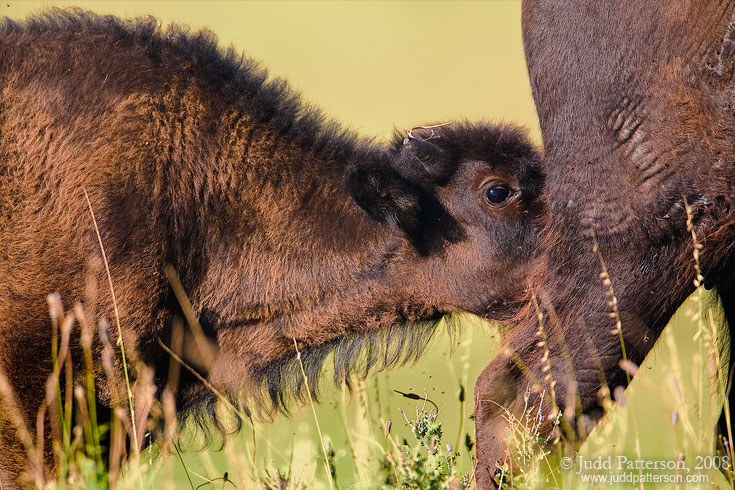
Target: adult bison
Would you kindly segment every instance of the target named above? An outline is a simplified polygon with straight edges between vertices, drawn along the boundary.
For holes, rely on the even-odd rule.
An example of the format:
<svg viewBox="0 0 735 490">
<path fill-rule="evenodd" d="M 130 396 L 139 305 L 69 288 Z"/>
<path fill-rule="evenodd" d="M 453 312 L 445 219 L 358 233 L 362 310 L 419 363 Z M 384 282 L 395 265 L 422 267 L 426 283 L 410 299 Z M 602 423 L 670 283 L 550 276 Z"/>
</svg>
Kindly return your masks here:
<svg viewBox="0 0 735 490">
<path fill-rule="evenodd" d="M 530 403 L 539 403 L 544 392 L 545 413 L 550 413 L 551 395 L 572 424 L 579 423 L 574 406 L 594 419 L 599 387 L 626 384 L 619 362 L 623 355 L 616 322 L 619 316 L 627 359 L 640 363 L 675 310 L 696 287 L 693 236 L 687 228 L 687 206 L 697 240 L 704 246 L 700 253 L 703 280 L 718 287 L 733 328 L 735 301 L 728 265 L 735 237 L 735 79 L 735 1 L 689 0 L 674 2 L 655 0 L 592 1 L 580 0 L 525 0 L 523 4 L 523 35 L 531 84 L 543 134 L 546 177 L 544 199 L 547 215 L 534 295 L 540 309 L 550 357 L 538 343 L 539 319 L 534 307 L 510 336 L 508 354 L 491 362 L 477 383 L 476 404 L 480 488 L 488 488 L 497 463 L 506 457 L 504 413 L 496 403 L 518 414 L 524 405 L 526 386 L 536 386 Z M 603 284 L 603 261 L 612 282 Z"/>
<path fill-rule="evenodd" d="M 57 290 L 67 303 L 83 300 L 85 279 L 90 275 L 106 286 L 105 272 L 88 261 L 106 251 L 126 350 L 156 369 L 154 383 L 160 392 L 166 383 L 169 356 L 159 343 L 170 339 L 172 318 L 181 311 L 163 271 L 166 264 L 174 265 L 215 352 L 213 361 L 201 369 L 208 382 L 238 401 L 269 400 L 276 408 L 301 388 L 295 362 L 297 343 L 309 378 L 315 379 L 327 353 L 334 351 L 337 375 L 344 378 L 357 362 L 391 364 L 420 353 L 433 324 L 446 313 L 463 310 L 499 319 L 516 313 L 525 285 L 525 266 L 537 246 L 538 197 L 542 183 L 538 157 L 520 130 L 506 126 L 456 124 L 415 129 L 389 146 L 359 139 L 303 104 L 282 80 L 271 80 L 251 61 L 218 49 L 211 32 L 188 33 L 175 25 L 162 32 L 154 19 L 127 21 L 79 12 L 54 11 L 19 24 L 6 19 L 0 27 L 0 300 L 0 367 L 20 399 L 21 415 L 29 425 L 43 401 L 51 364 L 47 293 Z M 10 426 L 4 425 L 0 447 L 0 477 L 4 489 L 14 486 L 26 457 Z M 176 395 L 178 411 L 215 406 L 215 394 L 194 376 L 181 378 Z M 109 405 L 119 387 L 98 368 L 98 404 Z M 111 318 L 115 307 L 109 287 L 101 287 L 96 304 L 85 306 Z M 82 362 L 78 340 L 72 343 L 73 360 Z M 96 236 L 92 210 L 101 236 Z"/>
</svg>

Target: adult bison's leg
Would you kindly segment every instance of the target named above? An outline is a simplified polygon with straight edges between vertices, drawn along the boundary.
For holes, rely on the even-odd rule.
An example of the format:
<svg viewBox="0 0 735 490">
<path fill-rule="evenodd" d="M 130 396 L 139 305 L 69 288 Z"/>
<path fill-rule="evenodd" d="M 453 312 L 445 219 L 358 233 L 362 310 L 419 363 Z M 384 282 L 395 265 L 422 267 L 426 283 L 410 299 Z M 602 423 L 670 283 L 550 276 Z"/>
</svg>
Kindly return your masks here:
<svg viewBox="0 0 735 490">
<path fill-rule="evenodd" d="M 506 451 L 507 443 L 512 436 L 508 419 L 515 417 L 523 411 L 523 399 L 527 391 L 532 388 L 532 383 L 523 368 L 523 363 L 519 362 L 519 351 L 527 354 L 534 351 L 535 333 L 532 329 L 528 331 L 521 331 L 520 327 L 512 332 L 512 337 L 500 354 L 482 371 L 475 384 L 475 401 L 474 412 L 476 431 L 476 449 L 477 465 L 475 473 L 479 489 L 495 488 L 494 478 L 498 470 L 506 463 L 512 466 L 512 460 Z"/>
<path fill-rule="evenodd" d="M 508 441 L 511 425 L 508 420 L 528 421 L 524 414 L 532 417 L 540 411 L 544 419 L 539 431 L 541 443 L 550 436 L 559 411 L 563 416 L 557 429 L 571 440 L 584 435 L 602 412 L 599 402 L 602 387 L 612 393 L 615 387 L 627 384 L 626 374 L 619 362 L 625 358 L 638 364 L 651 347 L 671 314 L 691 290 L 694 271 L 678 274 L 673 268 L 663 269 L 657 261 L 673 262 L 672 255 L 689 252 L 661 247 L 642 259 L 643 267 L 639 263 L 631 265 L 623 255 L 610 250 L 595 253 L 591 240 L 579 240 L 589 248 L 578 247 L 561 262 L 550 262 L 550 269 L 560 273 L 550 276 L 543 288 L 537 289 L 525 318 L 507 336 L 504 351 L 483 371 L 476 385 L 475 398 L 478 467 L 476 473 L 480 489 L 492 488 L 492 478 L 498 464 L 510 459 Z M 651 291 L 667 291 L 671 296 L 662 300 L 642 292 Z M 646 274 L 647 266 L 662 273 Z M 618 317 L 622 326 L 622 340 L 617 326 Z M 610 274 L 601 277 L 603 269 Z"/>
<path fill-rule="evenodd" d="M 526 439 L 517 442 L 528 443 L 535 439 L 543 446 L 561 434 L 572 440 L 586 433 L 602 412 L 598 405 L 600 387 L 607 386 L 610 390 L 626 382 L 625 374 L 619 367 L 619 361 L 622 357 L 620 342 L 612 334 L 603 339 L 592 338 L 581 332 L 554 332 L 547 324 L 543 330 L 529 322 L 514 330 L 502 353 L 491 362 L 480 375 L 475 385 L 475 416 L 478 464 L 476 473 L 479 489 L 494 488 L 493 477 L 504 464 L 513 473 L 515 436 Z M 535 420 L 539 416 L 538 427 Z"/>
<path fill-rule="evenodd" d="M 502 354 L 485 368 L 477 380 L 475 386 L 475 399 L 474 414 L 476 430 L 476 449 L 477 465 L 475 472 L 478 489 L 494 488 L 494 477 L 498 468 L 503 466 L 505 453 L 506 441 L 510 437 L 508 425 L 504 421 L 505 410 L 508 404 L 517 400 L 520 387 L 517 379 L 514 375 L 514 367 L 506 355 Z"/>
</svg>

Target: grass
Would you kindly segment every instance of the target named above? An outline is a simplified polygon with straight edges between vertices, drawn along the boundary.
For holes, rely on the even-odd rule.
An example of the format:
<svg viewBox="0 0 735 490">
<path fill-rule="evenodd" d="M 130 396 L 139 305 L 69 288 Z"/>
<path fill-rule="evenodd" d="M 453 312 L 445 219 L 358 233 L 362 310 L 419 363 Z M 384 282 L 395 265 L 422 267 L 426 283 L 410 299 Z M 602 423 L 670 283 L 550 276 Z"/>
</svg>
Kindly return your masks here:
<svg viewBox="0 0 735 490">
<path fill-rule="evenodd" d="M 5 402 L 5 422 L 15 425 L 32 464 L 31 481 L 36 488 L 191 488 L 256 488 L 271 490 L 350 489 L 452 490 L 473 488 L 475 466 L 473 424 L 466 405 L 471 381 L 492 357 L 488 332 L 494 330 L 472 316 L 462 316 L 464 338 L 439 338 L 440 352 L 432 352 L 418 364 L 354 381 L 353 393 L 335 389 L 317 407 L 309 396 L 310 413 L 264 425 L 249 419 L 241 434 L 230 439 L 222 452 L 196 451 L 204 443 L 200 434 L 190 429 L 178 430 L 171 386 L 164 390 L 161 401 L 153 399 L 152 371 L 143 365 L 135 365 L 135 381 L 123 396 L 114 396 L 110 422 L 101 423 L 95 402 L 92 338 L 97 334 L 103 346 L 102 365 L 108 379 L 121 383 L 106 320 L 98 321 L 79 304 L 66 312 L 58 296 L 49 296 L 54 368 L 35 428 L 29 428 L 13 407 L 15 396 L 5 378 L 0 375 L 0 392 Z M 579 447 L 562 446 L 538 432 L 543 418 L 539 407 L 527 405 L 520 418 L 507 413 L 513 459 L 506 466 L 502 487 L 561 489 L 611 487 L 610 481 L 589 481 L 623 474 L 629 481 L 620 482 L 618 488 L 633 488 L 633 482 L 643 482 L 639 488 L 681 488 L 682 482 L 661 484 L 661 477 L 699 478 L 696 482 L 686 481 L 686 488 L 729 488 L 734 482 L 730 433 L 717 440 L 713 429 L 725 396 L 728 360 L 717 344 L 722 312 L 716 297 L 700 288 L 679 310 L 640 368 L 625 360 L 620 364 L 634 378 L 625 393 L 614 393 L 618 404 L 612 404 L 610 393 L 602 393 L 607 414 Z M 54 440 L 57 474 L 50 480 L 40 471 L 41 451 L 36 443 L 43 433 L 47 410 Z M 643 468 L 609 470 L 603 463 L 622 461 L 667 461 L 684 466 L 653 471 Z M 75 376 L 71 369 L 70 338 L 78 329 L 85 359 L 83 376 Z M 158 443 L 138 453 L 145 434 L 157 433 Z M 96 289 L 88 288 L 87 304 L 94 304 Z M 537 334 L 541 348 L 546 341 L 541 322 Z M 177 283 L 174 271 L 166 271 L 175 290 Z M 442 350 L 455 350 L 454 358 L 448 359 Z M 174 359 L 176 367 L 190 368 L 182 361 Z M 311 383 L 302 370 L 306 387 Z M 223 405 L 232 406 L 221 395 Z"/>
<path fill-rule="evenodd" d="M 54 328 L 54 368 L 44 409 L 50 407 L 58 472 L 55 479 L 46 479 L 41 472 L 33 475 L 36 488 L 182 488 L 226 487 L 276 489 L 348 488 L 393 488 L 444 489 L 469 488 L 472 481 L 472 434 L 463 431 L 468 425 L 464 418 L 458 423 L 460 432 L 450 438 L 464 443 L 461 449 L 446 442 L 440 415 L 445 413 L 424 389 L 420 395 L 410 391 L 393 390 L 388 380 L 389 373 L 354 382 L 353 394 L 344 389 L 336 392 L 345 405 L 321 407 L 334 419 L 334 412 L 338 412 L 342 435 L 335 434 L 334 424 L 328 424 L 331 434 L 319 431 L 319 416 L 311 400 L 312 418 L 310 425 L 296 420 L 297 433 L 287 448 L 270 436 L 268 427 L 253 422 L 251 439 L 244 434 L 231 440 L 222 453 L 192 451 L 201 443 L 201 433 L 185 431 L 177 435 L 171 392 L 166 390 L 160 402 L 152 399 L 152 371 L 138 364 L 130 390 L 133 407 L 140 418 L 129 419 L 125 396 L 115 398 L 110 423 L 100 423 L 96 413 L 94 375 L 91 362 L 94 321 L 79 303 L 66 312 L 59 297 L 51 295 L 49 301 Z M 466 415 L 465 385 L 468 381 L 471 342 L 465 341 L 458 347 L 459 353 L 449 371 L 461 371 L 455 392 L 432 397 L 440 401 L 447 397 L 453 397 L 456 413 Z M 119 382 L 122 378 L 113 359 L 114 348 L 106 321 L 100 321 L 97 326 L 104 348 L 102 364 L 108 378 Z M 64 376 L 70 363 L 69 348 L 72 331 L 81 332 L 85 364 L 84 376 Z M 15 423 L 27 444 L 29 457 L 39 467 L 38 451 L 30 431 L 20 417 Z M 136 455 L 136 442 L 149 433 L 157 433 L 159 442 Z M 313 427 L 317 428 L 320 451 L 316 451 L 310 432 Z M 401 402 L 412 404 L 414 416 L 408 416 Z M 204 468 L 186 462 L 190 457 L 198 459 Z M 9 385 L 0 383 L 9 396 L 13 396 Z M 346 447 L 334 441 L 341 436 L 345 437 Z M 185 473 L 183 481 L 177 478 L 177 471 Z M 216 469 L 224 462 L 226 470 Z M 394 410 L 396 417 L 387 415 Z"/>
<path fill-rule="evenodd" d="M 257 442 L 257 463 L 238 474 L 236 482 L 240 488 L 281 488 L 272 484 L 274 480 L 282 479 L 284 488 L 329 488 L 331 478 L 336 488 L 463 488 L 463 478 L 469 482 L 473 467 L 470 448 L 474 448 L 471 420 L 468 420 L 466 385 L 469 378 L 471 357 L 486 358 L 487 343 L 472 343 L 473 325 L 466 325 L 467 334 L 457 347 L 455 357 L 449 363 L 442 352 L 435 352 L 425 361 L 441 359 L 443 373 L 415 375 L 426 366 L 408 367 L 374 375 L 365 380 L 355 380 L 352 394 L 344 389 L 334 391 L 312 410 L 308 408 L 293 419 L 282 419 L 271 425 L 256 424 Z M 185 483 L 184 466 L 194 472 L 195 487 L 213 476 L 220 476 L 227 472 L 230 479 L 235 480 L 234 469 L 238 467 L 227 453 L 228 448 L 234 448 L 234 453 L 247 453 L 252 462 L 252 439 L 248 433 L 230 439 L 224 453 L 199 453 L 190 451 L 182 455 L 183 465 L 177 460 L 158 475 L 159 481 L 172 480 L 178 485 Z M 184 445 L 196 448 L 203 440 L 193 431 L 184 434 Z M 436 385 L 425 390 L 414 382 L 432 381 L 431 377 L 441 376 Z M 406 377 L 413 372 L 412 380 L 406 383 Z M 450 347 L 440 341 L 436 347 Z M 325 373 L 324 378 L 331 379 L 331 373 Z M 404 485 L 395 486 L 397 480 Z"/>
<path fill-rule="evenodd" d="M 70 335 L 74 327 L 89 336 L 94 323 L 79 305 L 65 312 L 58 298 L 50 297 L 50 306 L 56 329 L 56 364 L 50 390 L 53 411 L 59 419 L 54 428 L 59 471 L 56 481 L 46 481 L 36 475 L 33 483 L 40 488 L 248 488 L 305 490 L 326 488 L 439 489 L 472 488 L 474 463 L 472 421 L 466 417 L 466 388 L 475 363 L 482 367 L 488 358 L 473 351 L 472 338 L 487 331 L 477 325 L 467 327 L 454 359 L 447 361 L 442 352 L 433 352 L 426 361 L 435 365 L 440 358 L 446 378 L 434 382 L 428 372 L 412 379 L 408 387 L 401 381 L 407 373 L 425 370 L 426 365 L 377 374 L 356 383 L 353 394 L 338 389 L 311 412 L 270 426 L 258 424 L 229 440 L 222 453 L 197 451 L 202 435 L 188 429 L 176 436 L 168 426 L 160 443 L 144 450 L 137 461 L 131 459 L 119 475 L 103 468 L 119 468 L 126 454 L 131 454 L 132 427 L 121 402 L 114 410 L 112 423 L 96 424 L 89 368 L 72 390 L 60 390 L 58 378 L 64 377 Z M 712 427 L 717 419 L 726 380 L 720 367 L 727 364 L 716 347 L 719 306 L 711 294 L 699 288 L 674 318 L 642 366 L 625 365 L 635 377 L 625 393 L 625 403 L 609 406 L 608 416 L 596 426 L 578 452 L 575 460 L 602 461 L 606 458 L 649 459 L 714 464 L 707 456 L 731 457 L 729 449 L 720 443 L 720 454 Z M 562 468 L 561 459 L 573 454 L 560 446 L 547 447 L 547 439 L 539 434 L 539 407 L 528 407 L 521 419 L 512 419 L 515 475 L 506 481 L 514 488 L 597 488 L 582 478 L 603 473 L 596 470 L 579 472 Z M 138 413 L 147 413 L 146 424 L 135 424 L 145 433 L 175 423 L 171 402 L 145 402 L 150 377 L 141 366 L 131 389 Z M 706 468 L 690 468 L 690 475 L 699 475 L 708 482 L 698 484 L 700 488 L 731 487 L 733 473 Z M 23 431 L 30 459 L 37 453 L 30 427 Z M 114 347 L 107 339 L 105 322 L 99 328 L 108 356 Z M 117 445 L 104 452 L 100 445 L 106 434 Z M 454 389 L 436 392 L 447 379 L 454 379 Z M 652 472 L 631 472 L 631 478 L 653 478 Z M 316 420 L 327 421 L 315 435 Z M 448 338 L 442 338 L 438 346 L 447 347 Z M 659 483 L 645 488 L 664 488 Z M 108 359 L 105 370 L 113 369 Z"/>
<path fill-rule="evenodd" d="M 521 468 L 509 483 L 515 488 L 573 489 L 614 488 L 732 488 L 733 470 L 725 461 L 732 461 L 732 452 L 716 438 L 714 429 L 722 407 L 727 360 L 721 358 L 716 347 L 718 317 L 722 314 L 718 299 L 713 293 L 698 289 L 677 312 L 654 347 L 640 367 L 627 363 L 622 363 L 634 378 L 624 394 L 616 393 L 617 404 L 612 404 L 609 394 L 606 402 L 608 413 L 595 427 L 577 451 L 559 446 L 541 449 L 544 441 L 534 429 L 533 416 L 513 423 L 518 447 L 535 449 L 520 451 L 514 465 Z M 621 461 L 632 462 L 642 461 L 649 465 L 678 463 L 678 469 L 660 468 L 618 467 Z M 611 482 L 610 475 L 629 480 L 615 483 Z M 579 467 L 586 462 L 592 464 L 598 462 L 596 467 Z M 681 477 L 683 481 L 667 481 Z"/>
</svg>

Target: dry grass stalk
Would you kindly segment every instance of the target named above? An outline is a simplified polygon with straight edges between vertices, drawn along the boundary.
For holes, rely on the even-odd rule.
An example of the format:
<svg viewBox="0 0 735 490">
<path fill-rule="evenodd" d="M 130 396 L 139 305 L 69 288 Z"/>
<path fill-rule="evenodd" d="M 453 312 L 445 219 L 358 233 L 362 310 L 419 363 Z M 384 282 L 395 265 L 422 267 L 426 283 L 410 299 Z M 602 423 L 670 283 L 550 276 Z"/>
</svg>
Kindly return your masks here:
<svg viewBox="0 0 735 490">
<path fill-rule="evenodd" d="M 164 390 L 162 396 L 162 402 L 165 426 L 164 424 L 164 435 L 162 443 L 162 450 L 165 454 L 170 453 L 176 439 L 177 429 L 177 423 L 175 402 L 175 398 L 172 390 L 167 387 Z"/>
<path fill-rule="evenodd" d="M 605 294 L 609 298 L 608 305 L 611 309 L 609 316 L 615 320 L 615 327 L 610 333 L 619 336 L 623 360 L 627 360 L 627 356 L 621 321 L 618 306 L 618 302 L 606 264 L 600 251 L 596 236 L 592 231 L 593 251 L 598 258 L 601 271 L 599 276 L 602 280 L 603 286 L 607 288 Z M 630 376 L 626 373 L 628 385 L 630 382 Z"/>
<path fill-rule="evenodd" d="M 136 447 L 135 452 L 139 453 L 144 446 L 145 438 L 147 434 L 149 416 L 154 402 L 154 397 L 156 390 L 153 380 L 154 376 L 154 369 L 148 366 L 141 365 L 138 370 L 141 374 L 136 380 L 133 386 L 133 396 L 136 418 L 132 420 L 134 424 L 132 435 L 139 437 L 135 442 Z"/>
<path fill-rule="evenodd" d="M 324 461 L 323 461 L 329 484 L 330 490 L 334 490 L 334 484 L 331 471 L 326 447 L 314 406 L 313 399 L 312 400 L 310 385 L 301 360 L 301 354 L 295 337 L 293 341 L 302 375 L 304 379 L 304 388 L 306 391 L 319 437 L 323 454 Z"/>
<path fill-rule="evenodd" d="M 164 271 L 185 316 L 193 335 L 198 349 L 207 370 L 210 370 L 214 364 L 216 355 L 215 350 L 207 338 L 195 313 L 190 301 L 176 272 L 172 265 L 169 264 L 165 266 Z"/>
<path fill-rule="evenodd" d="M 547 416 L 549 420 L 554 419 L 558 412 L 558 406 L 556 402 L 556 392 L 555 394 L 556 382 L 552 373 L 550 359 L 550 352 L 548 348 L 548 341 L 544 327 L 543 314 L 538 304 L 536 296 L 532 294 L 532 303 L 536 312 L 538 324 L 536 335 L 539 339 L 536 345 L 543 350 L 541 362 L 543 363 L 542 371 L 544 372 L 544 381 L 548 384 L 550 392 L 552 409 Z M 526 403 L 529 401 L 526 397 Z M 540 414 L 540 406 L 539 411 Z"/>
<path fill-rule="evenodd" d="M 87 444 L 100 470 L 104 467 L 102 460 L 101 452 L 99 428 L 97 416 L 97 403 L 95 393 L 95 386 L 94 365 L 92 347 L 95 330 L 93 327 L 94 323 L 93 317 L 89 317 L 80 303 L 75 305 L 74 312 L 81 329 L 80 342 L 83 350 L 85 370 L 85 387 L 86 399 L 84 404 L 89 416 L 89 431 Z M 96 291 L 91 285 L 97 282 L 89 279 L 87 282 L 87 304 L 94 304 Z"/>
<path fill-rule="evenodd" d="M 133 398 L 127 366 L 127 359 L 125 353 L 123 338 L 116 298 L 108 261 L 95 216 L 89 196 L 86 189 L 82 189 L 84 194 L 95 230 L 107 276 L 110 291 L 113 305 L 113 310 L 117 328 L 118 338 L 117 342 L 119 343 L 120 349 L 129 408 L 131 412 L 131 419 L 135 420 L 134 408 L 133 403 Z M 138 441 L 135 424 L 133 424 L 133 440 Z"/>
</svg>

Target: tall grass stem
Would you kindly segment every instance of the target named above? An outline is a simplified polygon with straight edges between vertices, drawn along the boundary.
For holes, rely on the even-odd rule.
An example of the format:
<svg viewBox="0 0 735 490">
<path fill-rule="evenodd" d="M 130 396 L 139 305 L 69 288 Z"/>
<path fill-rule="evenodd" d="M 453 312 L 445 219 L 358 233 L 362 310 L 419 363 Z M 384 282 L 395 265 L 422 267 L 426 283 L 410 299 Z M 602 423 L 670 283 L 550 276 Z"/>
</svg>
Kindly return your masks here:
<svg viewBox="0 0 735 490">
<path fill-rule="evenodd" d="M 118 340 L 120 348 L 127 396 L 131 419 L 132 433 L 135 444 L 134 452 L 137 458 L 140 454 L 140 449 L 137 445 L 138 438 L 136 428 L 133 398 L 128 371 L 127 364 L 117 302 L 108 262 L 106 254 L 99 229 L 89 196 L 85 188 L 82 188 L 87 202 L 100 248 L 111 294 L 113 304 L 113 308 L 118 335 Z"/>
</svg>

